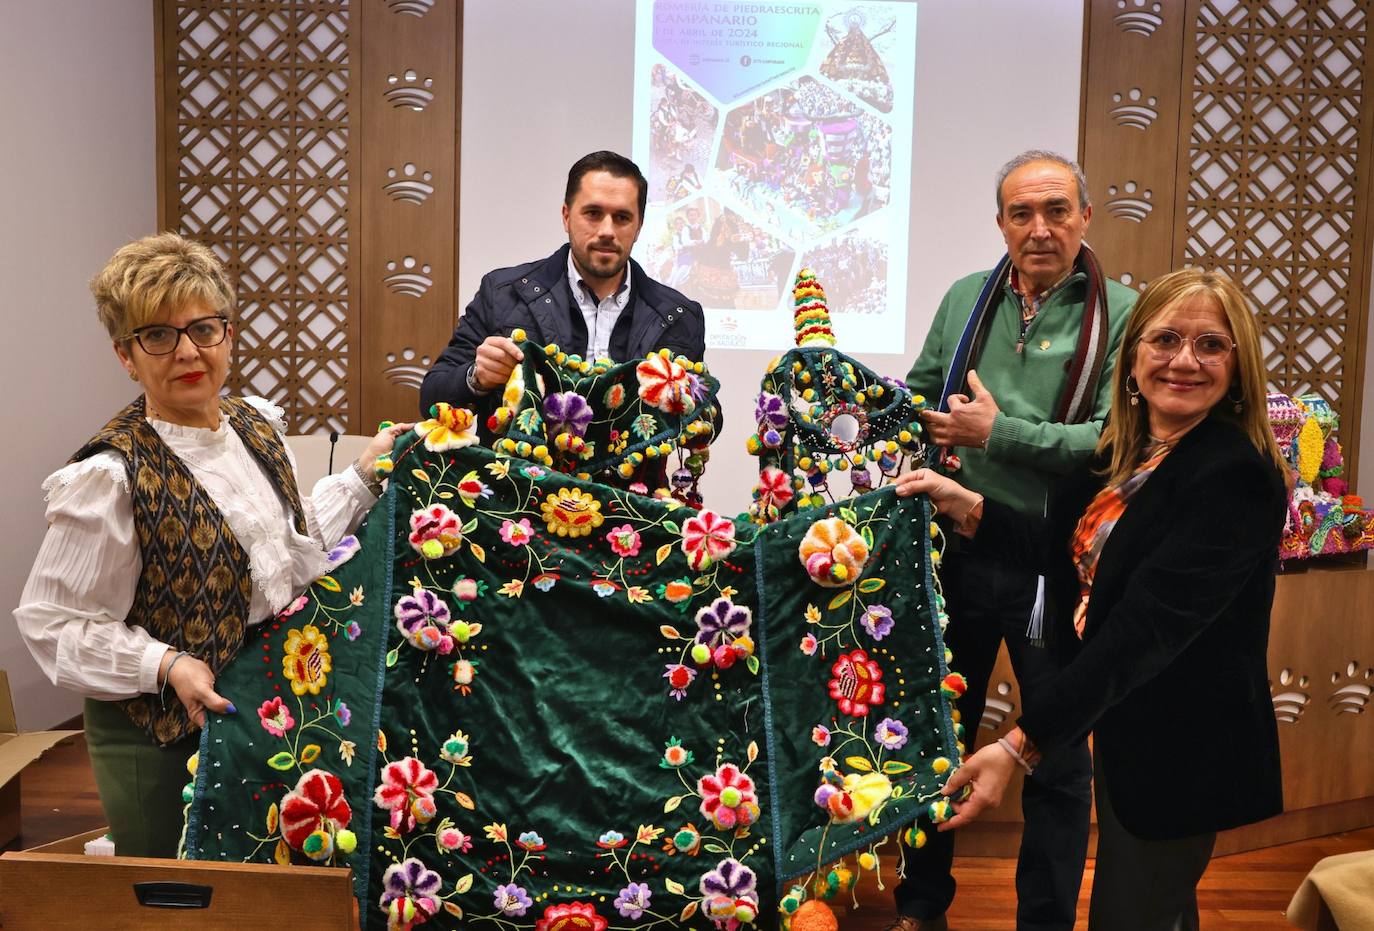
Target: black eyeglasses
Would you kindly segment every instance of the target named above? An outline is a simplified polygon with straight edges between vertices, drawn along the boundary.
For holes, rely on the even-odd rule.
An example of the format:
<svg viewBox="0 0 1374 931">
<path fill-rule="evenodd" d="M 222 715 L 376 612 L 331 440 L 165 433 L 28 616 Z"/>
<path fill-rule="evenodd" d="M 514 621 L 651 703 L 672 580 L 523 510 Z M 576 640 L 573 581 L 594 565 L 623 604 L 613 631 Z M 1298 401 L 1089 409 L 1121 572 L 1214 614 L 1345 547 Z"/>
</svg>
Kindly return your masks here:
<svg viewBox="0 0 1374 931">
<path fill-rule="evenodd" d="M 219 344 L 226 338 L 228 321 L 224 316 L 216 315 L 196 319 L 183 327 L 156 324 L 140 327 L 132 331 L 131 337 L 136 340 L 145 353 L 152 355 L 165 355 L 173 352 L 179 343 L 182 334 L 186 335 L 195 347 L 210 348 Z"/>
</svg>

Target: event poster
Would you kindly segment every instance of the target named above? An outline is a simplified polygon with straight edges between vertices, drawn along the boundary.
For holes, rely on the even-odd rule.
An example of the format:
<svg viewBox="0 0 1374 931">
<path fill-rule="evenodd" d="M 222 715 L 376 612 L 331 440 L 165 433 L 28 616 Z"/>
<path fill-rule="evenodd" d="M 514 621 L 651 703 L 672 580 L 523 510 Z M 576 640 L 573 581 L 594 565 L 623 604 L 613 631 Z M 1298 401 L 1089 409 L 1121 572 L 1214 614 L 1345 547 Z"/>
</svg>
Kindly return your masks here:
<svg viewBox="0 0 1374 931">
<path fill-rule="evenodd" d="M 633 155 L 650 180 L 649 205 L 634 255 L 651 274 L 701 303 L 706 311 L 708 348 L 784 349 L 792 339 L 790 285 L 798 268 L 811 267 L 825 287 L 840 346 L 847 352 L 903 352 L 904 346 L 916 29 L 915 2 L 761 2 L 757 0 L 637 0 Z"/>
</svg>

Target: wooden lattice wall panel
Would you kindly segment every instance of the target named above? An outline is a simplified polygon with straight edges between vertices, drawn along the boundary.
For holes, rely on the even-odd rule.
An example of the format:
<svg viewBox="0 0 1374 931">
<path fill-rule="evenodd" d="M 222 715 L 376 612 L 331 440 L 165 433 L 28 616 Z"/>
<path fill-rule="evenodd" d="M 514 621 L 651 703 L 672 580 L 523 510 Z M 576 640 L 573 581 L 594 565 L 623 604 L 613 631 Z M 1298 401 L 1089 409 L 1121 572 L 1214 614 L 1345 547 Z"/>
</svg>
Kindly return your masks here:
<svg viewBox="0 0 1374 931">
<path fill-rule="evenodd" d="M 228 387 L 233 394 L 260 394 L 284 406 L 290 432 L 348 431 L 356 397 L 350 375 L 353 325 L 350 255 L 354 240 L 350 222 L 349 30 L 352 11 L 348 0 L 314 0 L 298 3 L 266 3 L 247 0 L 163 0 L 158 6 L 160 49 L 161 224 L 208 244 L 226 262 L 238 283 L 240 319 Z"/>
<path fill-rule="evenodd" d="M 240 320 L 228 390 L 267 396 L 286 409 L 291 433 L 371 432 L 379 418 L 410 419 L 418 412 L 419 381 L 455 324 L 462 0 L 156 0 L 159 58 L 160 223 L 209 244 L 227 263 L 238 280 Z"/>
<path fill-rule="evenodd" d="M 1087 0 L 1081 155 L 1097 211 L 1088 234 L 1110 274 L 1138 287 L 1164 271 L 1188 265 L 1222 269 L 1241 284 L 1257 311 L 1272 388 L 1289 394 L 1318 393 L 1342 414 L 1341 436 L 1352 475 L 1357 456 L 1370 271 L 1370 199 L 1374 191 L 1374 101 L 1371 97 L 1370 17 L 1368 0 Z"/>
</svg>

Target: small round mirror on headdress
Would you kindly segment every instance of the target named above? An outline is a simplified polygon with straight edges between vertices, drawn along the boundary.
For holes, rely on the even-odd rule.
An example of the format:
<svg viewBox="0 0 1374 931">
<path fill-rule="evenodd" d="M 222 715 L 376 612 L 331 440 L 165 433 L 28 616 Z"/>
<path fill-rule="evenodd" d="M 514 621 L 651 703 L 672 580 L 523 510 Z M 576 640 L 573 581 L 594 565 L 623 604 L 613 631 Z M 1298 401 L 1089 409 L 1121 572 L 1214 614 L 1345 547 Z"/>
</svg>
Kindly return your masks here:
<svg viewBox="0 0 1374 931">
<path fill-rule="evenodd" d="M 861 413 L 857 414 L 844 410 L 826 414 L 826 429 L 835 445 L 841 450 L 848 452 L 858 447 L 866 436 L 867 430 L 866 418 Z"/>
</svg>

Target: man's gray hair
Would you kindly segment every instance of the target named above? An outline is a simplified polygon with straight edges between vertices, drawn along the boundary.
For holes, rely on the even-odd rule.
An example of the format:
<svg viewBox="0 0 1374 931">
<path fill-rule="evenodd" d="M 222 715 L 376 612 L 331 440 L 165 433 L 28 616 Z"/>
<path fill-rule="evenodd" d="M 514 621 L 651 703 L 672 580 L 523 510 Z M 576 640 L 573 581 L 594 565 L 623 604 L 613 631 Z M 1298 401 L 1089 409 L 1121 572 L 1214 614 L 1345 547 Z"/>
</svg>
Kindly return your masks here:
<svg viewBox="0 0 1374 931">
<path fill-rule="evenodd" d="M 1002 166 L 997 175 L 996 182 L 996 200 L 999 216 L 1003 210 L 1002 190 L 1005 179 L 1014 171 L 1028 164 L 1040 162 L 1048 162 L 1067 168 L 1074 178 L 1079 192 L 1079 210 L 1085 210 L 1090 203 L 1086 178 L 1082 170 L 1076 162 L 1052 151 L 1032 148 L 1017 155 Z"/>
</svg>

